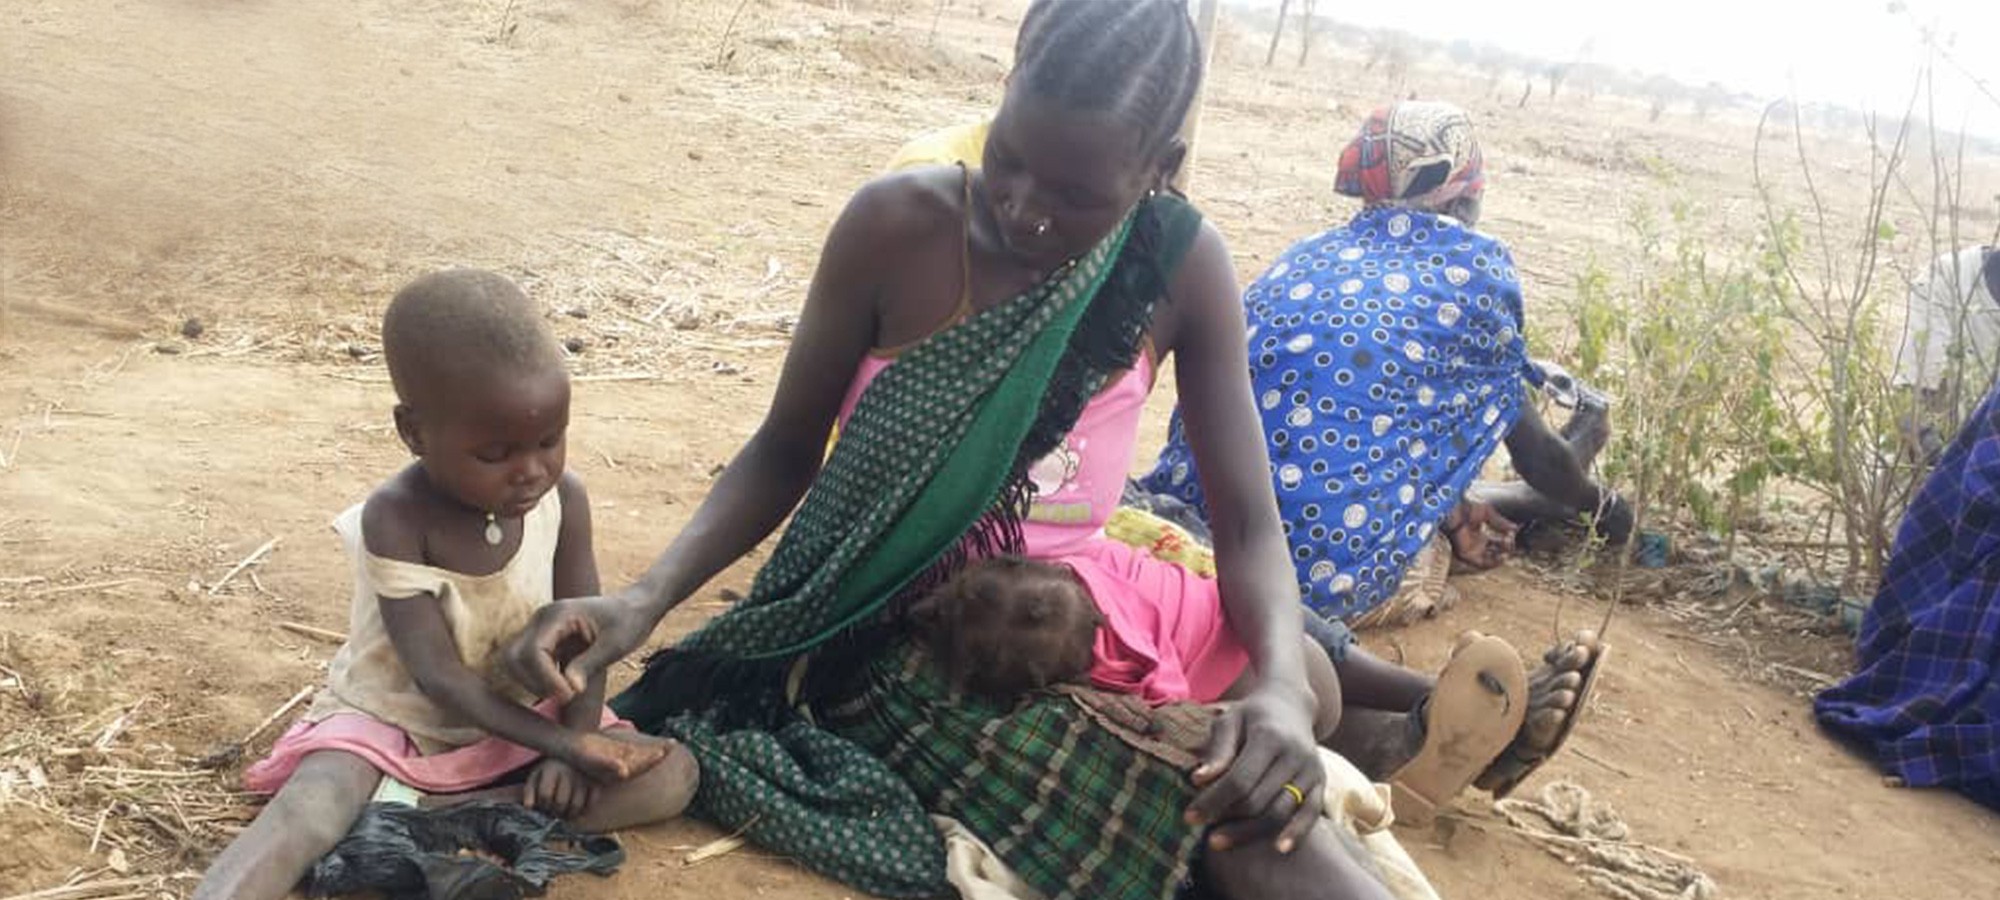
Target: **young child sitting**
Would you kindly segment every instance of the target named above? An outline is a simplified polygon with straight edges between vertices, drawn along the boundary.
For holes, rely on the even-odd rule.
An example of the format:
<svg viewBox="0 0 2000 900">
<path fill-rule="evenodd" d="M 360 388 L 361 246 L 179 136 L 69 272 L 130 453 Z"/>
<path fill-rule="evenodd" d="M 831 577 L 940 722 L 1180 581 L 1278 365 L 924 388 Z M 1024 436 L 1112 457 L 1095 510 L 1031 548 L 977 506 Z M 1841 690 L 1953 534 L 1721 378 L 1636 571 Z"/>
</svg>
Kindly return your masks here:
<svg viewBox="0 0 2000 900">
<path fill-rule="evenodd" d="M 1188 701 L 1207 703 L 1238 698 L 1249 656 L 1230 630 L 1219 604 L 1204 609 L 1163 607 L 1119 579 L 1099 577 L 1098 569 L 1002 556 L 975 562 L 937 589 L 913 602 L 906 613 L 910 627 L 952 685 L 1003 703 L 1057 683 L 1088 683 L 1102 690 L 1138 695 L 1153 703 Z M 1308 680 L 1318 704 L 1314 726 L 1317 737 L 1324 742 L 1338 725 L 1342 705 L 1338 680 L 1327 652 L 1310 638 L 1304 640 Z M 1157 591 L 1157 596 L 1188 596 L 1186 591 Z"/>
<path fill-rule="evenodd" d="M 395 425 L 416 460 L 333 523 L 355 564 L 349 638 L 331 664 L 328 684 L 302 718 L 244 778 L 250 791 L 277 794 L 247 830 L 220 854 L 194 895 L 205 900 L 281 899 L 348 830 L 371 798 L 398 786 L 428 794 L 427 804 L 499 798 L 515 800 L 595 832 L 672 818 L 689 803 L 698 775 L 691 753 L 674 743 L 640 735 L 604 710 L 602 674 L 567 705 L 539 704 L 506 673 L 498 650 L 539 608 L 560 598 L 598 594 L 588 502 L 581 481 L 564 469 L 571 386 L 555 342 L 529 299 L 511 281 L 491 273 L 455 269 L 422 277 L 397 293 L 383 321 L 383 347 L 396 393 Z"/>
</svg>

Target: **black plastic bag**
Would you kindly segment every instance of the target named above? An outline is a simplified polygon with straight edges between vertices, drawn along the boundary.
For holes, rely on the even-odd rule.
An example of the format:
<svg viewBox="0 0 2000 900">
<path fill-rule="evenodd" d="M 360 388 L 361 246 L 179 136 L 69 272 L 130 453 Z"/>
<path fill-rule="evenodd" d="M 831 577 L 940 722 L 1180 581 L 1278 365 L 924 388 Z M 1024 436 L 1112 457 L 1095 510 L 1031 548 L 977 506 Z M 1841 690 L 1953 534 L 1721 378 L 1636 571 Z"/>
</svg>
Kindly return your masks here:
<svg viewBox="0 0 2000 900">
<path fill-rule="evenodd" d="M 626 853 L 611 837 L 580 833 L 561 821 L 513 803 L 480 801 L 433 809 L 421 809 L 401 804 L 371 803 L 345 837 L 311 869 L 299 888 L 310 898 L 374 891 L 394 900 L 510 900 L 543 895 L 553 875 L 577 872 L 611 875 L 624 861 Z"/>
</svg>

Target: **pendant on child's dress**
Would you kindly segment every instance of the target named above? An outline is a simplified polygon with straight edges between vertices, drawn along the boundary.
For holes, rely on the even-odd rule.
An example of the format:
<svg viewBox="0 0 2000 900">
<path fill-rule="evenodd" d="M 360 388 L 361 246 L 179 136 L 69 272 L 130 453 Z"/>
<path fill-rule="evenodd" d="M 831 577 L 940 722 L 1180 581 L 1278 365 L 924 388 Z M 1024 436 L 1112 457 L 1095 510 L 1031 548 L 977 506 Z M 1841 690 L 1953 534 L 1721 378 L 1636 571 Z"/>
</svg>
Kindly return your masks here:
<svg viewBox="0 0 2000 900">
<path fill-rule="evenodd" d="M 494 513 L 489 512 L 486 516 L 484 535 L 486 541 L 489 545 L 496 546 L 500 545 L 504 538 L 504 533 Z"/>
</svg>

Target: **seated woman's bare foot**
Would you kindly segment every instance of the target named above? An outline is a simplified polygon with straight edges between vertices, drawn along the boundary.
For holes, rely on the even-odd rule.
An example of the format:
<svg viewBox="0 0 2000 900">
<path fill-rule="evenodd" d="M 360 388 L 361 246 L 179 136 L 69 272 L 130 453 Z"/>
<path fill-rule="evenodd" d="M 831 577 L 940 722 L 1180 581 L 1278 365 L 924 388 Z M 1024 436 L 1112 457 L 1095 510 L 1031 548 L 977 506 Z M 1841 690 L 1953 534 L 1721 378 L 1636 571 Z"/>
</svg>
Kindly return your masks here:
<svg viewBox="0 0 2000 900">
<path fill-rule="evenodd" d="M 1554 753 L 1580 709 L 1587 672 L 1600 657 L 1603 648 L 1592 632 L 1582 631 L 1572 640 L 1550 650 L 1544 655 L 1544 665 L 1529 674 L 1529 711 L 1515 740 L 1474 783 L 1482 790 L 1504 794 Z"/>
</svg>

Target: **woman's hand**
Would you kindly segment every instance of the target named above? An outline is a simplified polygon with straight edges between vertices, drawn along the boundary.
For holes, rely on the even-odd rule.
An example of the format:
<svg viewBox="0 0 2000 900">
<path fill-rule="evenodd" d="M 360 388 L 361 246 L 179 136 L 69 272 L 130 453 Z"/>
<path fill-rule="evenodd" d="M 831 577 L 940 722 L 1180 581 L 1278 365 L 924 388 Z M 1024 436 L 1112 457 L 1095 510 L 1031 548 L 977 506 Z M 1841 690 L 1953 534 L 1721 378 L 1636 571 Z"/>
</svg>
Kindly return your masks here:
<svg viewBox="0 0 2000 900">
<path fill-rule="evenodd" d="M 1203 789 L 1187 812 L 1193 824 L 1215 824 L 1209 840 L 1211 849 L 1221 851 L 1275 835 L 1278 852 L 1289 853 L 1320 819 L 1325 773 L 1313 739 L 1311 695 L 1303 686 L 1266 682 L 1218 717 L 1193 778 Z"/>
<path fill-rule="evenodd" d="M 1519 526 L 1502 516 L 1489 504 L 1464 498 L 1452 513 L 1447 515 L 1443 528 L 1455 556 L 1460 562 L 1477 569 L 1491 569 L 1504 562 L 1513 543 Z"/>
<path fill-rule="evenodd" d="M 639 647 L 649 635 L 655 620 L 645 614 L 643 597 L 629 591 L 603 596 L 568 599 L 545 605 L 509 643 L 504 653 L 507 663 L 517 681 L 537 696 L 567 703 L 587 689 L 592 678 Z"/>
<path fill-rule="evenodd" d="M 1219 850 L 1275 836 L 1279 852 L 1289 852 L 1319 820 L 1325 774 L 1313 742 L 1312 720 L 1316 704 L 1307 685 L 1296 578 L 1279 517 L 1266 440 L 1251 386 L 1244 312 L 1228 249 L 1213 227 L 1205 224 L 1175 275 L 1163 322 L 1155 325 L 1155 337 L 1175 361 L 1183 424 L 1208 503 L 1222 605 L 1229 625 L 1251 655 L 1257 680 L 1245 698 L 1217 719 L 1193 780 L 1203 789 L 1187 811 L 1190 822 L 1214 826 L 1209 846 Z"/>
</svg>

